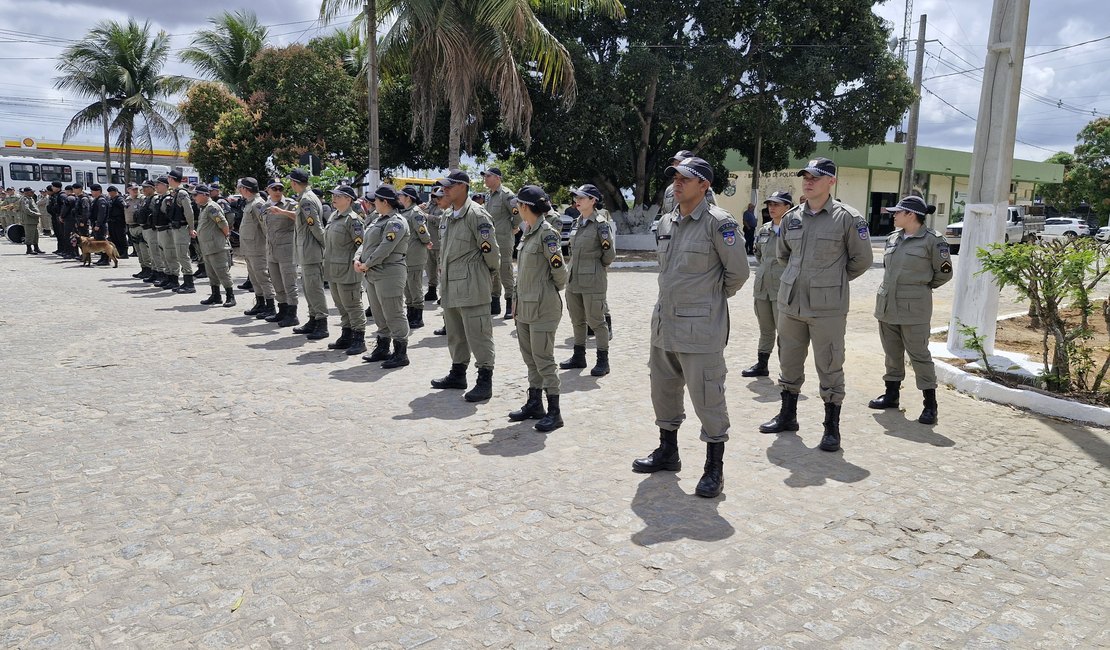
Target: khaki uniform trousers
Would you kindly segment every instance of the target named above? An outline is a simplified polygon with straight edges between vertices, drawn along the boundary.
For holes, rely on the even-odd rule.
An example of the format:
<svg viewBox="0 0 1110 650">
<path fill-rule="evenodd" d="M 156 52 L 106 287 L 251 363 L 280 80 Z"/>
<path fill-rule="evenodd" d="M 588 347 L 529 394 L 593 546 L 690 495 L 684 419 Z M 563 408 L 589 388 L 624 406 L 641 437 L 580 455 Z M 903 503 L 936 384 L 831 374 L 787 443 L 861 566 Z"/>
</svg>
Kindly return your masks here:
<svg viewBox="0 0 1110 650">
<path fill-rule="evenodd" d="M 194 275 L 190 252 L 191 237 L 187 225 L 167 231 L 172 233 L 173 240 L 175 245 L 177 261 L 183 275 Z"/>
<path fill-rule="evenodd" d="M 146 241 L 146 234 L 140 225 L 132 225 L 127 227 L 138 252 L 141 267 L 150 268 L 154 268 L 149 245 Z"/>
<path fill-rule="evenodd" d="M 39 219 L 36 217 L 34 222 L 24 222 L 23 225 L 25 233 L 25 237 L 24 244 L 37 248 L 39 241 Z"/>
<path fill-rule="evenodd" d="M 560 395 L 560 380 L 554 354 L 555 331 L 537 331 L 533 325 L 517 323 L 516 327 L 519 347 L 525 364 L 528 370 L 528 377 L 529 389 L 542 388 L 547 395 Z"/>
<path fill-rule="evenodd" d="M 232 289 L 232 282 L 230 274 L 230 262 L 229 251 L 224 250 L 217 253 L 204 255 L 203 259 L 208 277 L 210 286 L 215 287 L 222 287 L 225 289 Z"/>
<path fill-rule="evenodd" d="M 174 233 L 175 231 L 171 229 L 156 231 L 157 235 L 158 244 L 161 251 L 164 263 L 164 270 L 167 275 L 174 276 L 180 275 L 181 271 L 181 266 L 178 260 L 178 251 L 176 244 Z"/>
<path fill-rule="evenodd" d="M 307 304 L 309 317 L 317 319 L 327 319 L 328 309 L 326 302 L 323 273 L 323 262 L 301 264 L 301 271 L 305 297 Z"/>
<path fill-rule="evenodd" d="M 428 258 L 425 267 L 428 277 L 428 287 L 436 287 L 438 284 L 439 260 L 439 248 L 429 250 Z"/>
<path fill-rule="evenodd" d="M 377 327 L 376 336 L 380 338 L 384 338 L 407 342 L 409 331 L 408 321 L 404 313 L 404 295 L 388 296 L 383 296 L 374 282 L 367 281 L 366 287 L 369 305 Z"/>
<path fill-rule="evenodd" d="M 585 294 L 572 292 L 568 290 L 565 294 L 567 307 L 573 329 L 574 345 L 579 346 L 585 346 L 589 328 L 594 329 L 597 350 L 607 351 L 609 347 L 609 329 L 604 317 L 607 310 L 606 293 L 591 293 Z"/>
<path fill-rule="evenodd" d="M 845 377 L 844 373 L 846 316 L 802 318 L 780 313 L 778 323 L 780 378 L 781 387 L 793 393 L 799 393 L 804 382 L 804 366 L 811 342 L 814 353 L 814 362 L 820 383 L 820 396 L 825 403 L 841 404 L 845 395 Z"/>
<path fill-rule="evenodd" d="M 777 333 L 778 311 L 778 304 L 776 299 L 765 299 L 755 298 L 754 303 L 754 312 L 756 316 L 759 328 L 759 336 L 757 348 L 758 353 L 770 354 L 774 347 Z"/>
<path fill-rule="evenodd" d="M 504 296 L 510 298 L 514 296 L 515 281 L 514 276 L 512 254 L 514 247 L 514 238 L 510 232 L 509 236 L 504 238 L 498 230 L 496 240 L 501 253 L 499 270 L 491 272 L 491 292 L 493 296 Z"/>
<path fill-rule="evenodd" d="M 405 305 L 410 308 L 423 310 L 424 306 L 423 276 L 424 270 L 424 265 L 418 266 L 408 266 L 407 269 L 405 291 Z"/>
<path fill-rule="evenodd" d="M 469 364 L 472 352 L 478 368 L 494 368 L 495 356 L 492 327 L 492 318 L 488 303 L 474 306 L 447 308 L 443 310 L 444 321 L 447 332 L 449 353 L 453 364 Z"/>
<path fill-rule="evenodd" d="M 293 306 L 298 305 L 298 291 L 296 273 L 296 267 L 291 258 L 283 260 L 267 257 L 267 264 L 268 276 L 277 302 Z"/>
<path fill-rule="evenodd" d="M 668 351 L 656 346 L 651 346 L 648 363 L 652 400 L 658 428 L 677 432 L 685 418 L 684 399 L 684 389 L 688 390 L 695 412 L 701 423 L 700 439 L 705 442 L 726 442 L 729 438 L 730 423 L 725 396 L 725 379 L 727 372 L 723 351 L 711 353 L 689 353 Z"/>
<path fill-rule="evenodd" d="M 271 282 L 265 254 L 258 255 L 244 255 L 248 272 L 248 277 L 252 285 L 255 295 L 267 299 L 274 299 L 274 287 Z"/>
<path fill-rule="evenodd" d="M 885 355 L 886 373 L 883 377 L 884 381 L 901 382 L 905 377 L 905 355 L 909 356 L 914 372 L 918 390 L 934 390 L 937 386 L 935 369 L 928 347 L 930 335 L 930 327 L 928 323 L 916 324 L 895 324 L 879 321 L 880 338 Z"/>
<path fill-rule="evenodd" d="M 333 301 L 338 309 L 341 320 L 341 327 L 353 329 L 353 331 L 364 332 L 366 327 L 366 318 L 361 299 L 361 287 L 359 283 L 341 283 L 331 282 L 329 286 Z"/>
<path fill-rule="evenodd" d="M 166 272 L 167 267 L 165 261 L 165 256 L 164 256 L 159 242 L 158 231 L 152 228 L 143 229 L 143 238 L 150 257 L 151 268 L 160 272 Z"/>
</svg>

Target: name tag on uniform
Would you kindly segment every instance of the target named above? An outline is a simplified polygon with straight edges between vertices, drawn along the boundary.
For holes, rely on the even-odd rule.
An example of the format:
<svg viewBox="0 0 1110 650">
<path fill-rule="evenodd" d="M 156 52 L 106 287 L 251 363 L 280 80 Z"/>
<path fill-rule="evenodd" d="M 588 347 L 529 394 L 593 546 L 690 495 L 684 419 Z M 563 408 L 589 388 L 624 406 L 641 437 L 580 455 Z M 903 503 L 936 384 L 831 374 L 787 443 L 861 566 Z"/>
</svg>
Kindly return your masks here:
<svg viewBox="0 0 1110 650">
<path fill-rule="evenodd" d="M 659 241 L 660 240 L 668 240 L 672 238 L 672 236 L 670 235 L 662 235 L 658 236 Z"/>
</svg>

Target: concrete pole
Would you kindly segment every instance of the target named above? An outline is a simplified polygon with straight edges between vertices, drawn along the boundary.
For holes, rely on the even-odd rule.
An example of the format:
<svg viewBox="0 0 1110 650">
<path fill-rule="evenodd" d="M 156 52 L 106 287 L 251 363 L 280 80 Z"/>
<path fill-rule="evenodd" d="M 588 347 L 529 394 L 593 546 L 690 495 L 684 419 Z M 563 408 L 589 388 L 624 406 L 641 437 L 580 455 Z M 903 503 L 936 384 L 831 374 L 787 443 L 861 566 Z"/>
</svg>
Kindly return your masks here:
<svg viewBox="0 0 1110 650">
<path fill-rule="evenodd" d="M 909 196 L 912 192 L 916 158 L 916 148 L 920 111 L 922 79 L 925 48 L 927 15 L 920 15 L 918 38 L 916 44 L 916 52 L 913 82 L 915 91 L 915 99 L 910 109 L 905 151 L 905 160 L 903 170 L 900 196 Z"/>
<path fill-rule="evenodd" d="M 376 16 L 376 0 L 369 0 L 365 5 L 367 28 L 368 81 L 369 145 L 368 170 L 367 181 L 369 193 L 375 191 L 381 182 L 380 171 L 379 123 L 378 116 L 378 81 L 379 77 L 377 45 L 376 40 L 377 25 Z"/>
<path fill-rule="evenodd" d="M 977 250 L 1002 241 L 1008 206 L 1028 21 L 1030 0 L 994 0 L 974 146 L 974 150 L 959 258 L 955 281 L 956 291 L 947 342 L 948 351 L 968 358 L 977 354 L 967 347 L 967 339 L 958 332 L 960 326 L 973 326 L 984 340 L 983 347 L 988 354 L 993 354 L 997 319 L 999 286 L 990 274 L 980 274 L 982 266 L 975 254 Z"/>
</svg>

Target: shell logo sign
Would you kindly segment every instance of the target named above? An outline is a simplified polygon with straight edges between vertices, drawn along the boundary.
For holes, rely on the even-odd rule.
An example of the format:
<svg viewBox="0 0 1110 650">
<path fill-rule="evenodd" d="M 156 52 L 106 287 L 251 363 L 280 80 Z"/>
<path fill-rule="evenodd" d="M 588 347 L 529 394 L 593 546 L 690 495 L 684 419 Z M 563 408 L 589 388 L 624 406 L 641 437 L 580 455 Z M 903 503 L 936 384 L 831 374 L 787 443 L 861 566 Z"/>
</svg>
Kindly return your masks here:
<svg viewBox="0 0 1110 650">
<path fill-rule="evenodd" d="M 33 149 L 37 148 L 37 144 L 35 140 L 29 137 L 26 137 L 21 140 L 21 148 L 26 149 Z"/>
</svg>

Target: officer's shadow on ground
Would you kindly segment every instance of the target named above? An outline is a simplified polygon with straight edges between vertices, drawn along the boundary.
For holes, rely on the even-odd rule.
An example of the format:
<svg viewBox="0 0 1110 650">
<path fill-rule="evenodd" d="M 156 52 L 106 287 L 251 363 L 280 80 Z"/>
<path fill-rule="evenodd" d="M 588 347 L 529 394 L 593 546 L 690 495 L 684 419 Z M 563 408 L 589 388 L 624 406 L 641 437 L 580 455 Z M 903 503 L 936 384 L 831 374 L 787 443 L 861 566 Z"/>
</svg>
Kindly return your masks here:
<svg viewBox="0 0 1110 650">
<path fill-rule="evenodd" d="M 289 365 L 305 365 L 346 362 L 353 358 L 345 354 L 345 349 L 334 350 L 330 349 L 321 349 L 307 352 L 298 356 L 296 361 L 290 363 Z"/>
<path fill-rule="evenodd" d="M 825 485 L 829 479 L 843 483 L 851 483 L 861 481 L 870 475 L 869 471 L 845 460 L 842 451 L 832 453 L 823 451 L 816 447 L 810 449 L 796 433 L 778 433 L 773 443 L 766 453 L 769 462 L 789 470 L 791 474 L 783 481 L 787 486 L 797 488 Z"/>
<path fill-rule="evenodd" d="M 460 420 L 474 415 L 481 404 L 468 402 L 462 398 L 465 391 L 455 389 L 441 390 L 428 387 L 430 392 L 414 399 L 409 403 L 410 413 L 397 415 L 391 419 L 398 420 L 419 420 L 428 419 L 451 420 Z"/>
<path fill-rule="evenodd" d="M 740 380 L 744 382 L 748 390 L 757 396 L 752 400 L 759 403 L 779 403 L 781 400 L 781 388 L 773 378 L 767 377 L 748 378 L 740 376 Z M 805 395 L 799 394 L 798 402 L 803 402 L 808 399 Z M 773 413 L 766 418 L 769 419 L 775 414 Z"/>
<path fill-rule="evenodd" d="M 604 379 L 595 377 L 590 374 L 590 368 L 585 369 L 563 370 L 559 371 L 562 390 L 563 393 L 576 392 L 582 392 L 600 389 L 599 379 Z"/>
<path fill-rule="evenodd" d="M 381 362 L 365 362 L 358 356 L 359 363 L 357 365 L 334 370 L 329 373 L 329 377 L 336 380 L 357 383 L 371 383 L 387 377 L 397 370 L 403 369 L 389 370 L 381 368 Z"/>
<path fill-rule="evenodd" d="M 933 430 L 927 425 L 923 425 L 913 420 L 908 419 L 903 411 L 895 409 L 889 409 L 876 413 L 873 417 L 885 430 L 886 435 L 899 438 L 916 443 L 929 444 L 936 447 L 953 447 L 956 443 L 951 439 Z"/>
<path fill-rule="evenodd" d="M 724 501 L 727 495 L 710 500 L 685 493 L 680 487 L 678 475 L 673 472 L 661 471 L 648 476 L 640 482 L 631 504 L 632 511 L 643 520 L 645 528 L 631 536 L 632 543 L 643 546 L 686 539 L 701 541 L 719 541 L 731 537 L 735 532 L 733 526 L 718 513 L 719 504 Z"/>
<path fill-rule="evenodd" d="M 193 305 L 178 305 L 171 307 L 158 308 L 154 311 L 172 311 L 184 313 L 199 312 L 207 311 L 213 308 L 211 306 L 195 304 Z"/>
<path fill-rule="evenodd" d="M 231 333 L 236 335 L 245 337 L 260 336 L 275 334 L 281 331 L 275 323 L 270 323 L 264 320 L 257 320 L 256 318 L 253 322 L 237 326 L 231 328 Z"/>
<path fill-rule="evenodd" d="M 296 334 L 295 334 L 261 343 L 255 343 L 249 344 L 246 346 L 253 349 L 270 350 L 289 350 L 303 347 L 309 342 L 304 335 Z"/>
<path fill-rule="evenodd" d="M 535 420 L 530 420 L 516 423 L 490 432 L 492 437 L 485 441 L 474 445 L 481 455 L 494 455 L 506 457 L 518 457 L 538 452 L 545 448 L 547 435 L 534 429 Z"/>
<path fill-rule="evenodd" d="M 437 336 L 429 333 L 429 335 L 422 338 L 417 341 L 411 343 L 409 347 L 411 349 L 424 348 L 433 349 L 446 348 L 447 344 L 447 337 L 444 335 Z"/>
</svg>

